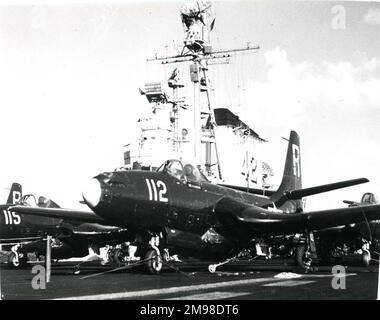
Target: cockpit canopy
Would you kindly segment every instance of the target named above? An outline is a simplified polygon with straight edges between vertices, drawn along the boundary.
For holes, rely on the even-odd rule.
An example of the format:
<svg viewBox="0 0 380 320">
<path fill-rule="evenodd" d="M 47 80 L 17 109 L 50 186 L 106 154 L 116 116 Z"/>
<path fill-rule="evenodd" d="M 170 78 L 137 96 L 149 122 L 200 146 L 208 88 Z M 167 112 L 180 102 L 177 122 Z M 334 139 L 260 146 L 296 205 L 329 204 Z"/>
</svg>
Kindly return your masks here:
<svg viewBox="0 0 380 320">
<path fill-rule="evenodd" d="M 375 204 L 379 202 L 377 197 L 372 193 L 365 193 L 362 198 L 361 201 L 363 203 Z"/>
<path fill-rule="evenodd" d="M 54 201 L 43 196 L 41 196 L 34 194 L 27 194 L 22 197 L 22 198 L 20 202 L 21 204 L 33 207 L 55 208 L 60 208 L 60 206 L 54 202 Z"/>
<path fill-rule="evenodd" d="M 157 172 L 168 174 L 181 181 L 185 183 L 190 182 L 197 183 L 208 182 L 208 180 L 200 170 L 199 167 L 196 167 L 184 161 L 180 160 L 172 159 L 173 160 L 168 160 L 163 163 L 157 170 Z"/>
</svg>

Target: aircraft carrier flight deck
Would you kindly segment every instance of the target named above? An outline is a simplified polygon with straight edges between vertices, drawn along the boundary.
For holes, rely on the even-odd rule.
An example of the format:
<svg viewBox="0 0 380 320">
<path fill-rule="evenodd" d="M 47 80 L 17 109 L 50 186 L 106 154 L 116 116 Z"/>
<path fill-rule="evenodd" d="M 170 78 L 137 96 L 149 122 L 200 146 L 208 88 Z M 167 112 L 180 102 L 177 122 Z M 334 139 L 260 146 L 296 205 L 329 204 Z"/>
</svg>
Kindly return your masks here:
<svg viewBox="0 0 380 320">
<path fill-rule="evenodd" d="M 87 262 L 80 265 L 80 274 L 72 275 L 76 263 L 53 263 L 50 282 L 45 284 L 45 288 L 34 289 L 32 282 L 37 273 L 32 273 L 33 264 L 21 270 L 12 270 L 5 265 L 1 266 L 1 294 L 3 300 L 32 299 L 92 299 L 173 300 L 204 300 L 287 299 L 358 299 L 373 300 L 377 299 L 378 283 L 378 263 L 373 263 L 369 267 L 353 266 L 345 267 L 345 277 L 337 278 L 332 272 L 333 266 L 322 266 L 313 272 L 307 274 L 300 272 L 292 265 L 291 261 L 276 259 L 272 261 L 257 260 L 253 263 L 241 262 L 222 267 L 213 274 L 209 273 L 205 262 L 189 261 L 185 264 L 177 264 L 165 267 L 160 275 L 149 275 L 144 270 L 132 269 L 116 269 L 109 266 L 102 266 L 97 262 Z"/>
<path fill-rule="evenodd" d="M 377 39 L 380 25 L 380 2 L 346 1 L 338 5 L 329 1 L 147 1 L 137 4 L 133 1 L 76 0 L 72 3 L 56 0 L 61 5 L 0 5 L 1 37 L 0 73 L 2 117 L 0 148 L 3 152 L 0 170 L 0 300 L 133 300 L 143 304 L 145 300 L 164 305 L 163 300 L 200 301 L 206 305 L 208 301 L 242 300 L 380 300 L 379 270 L 380 236 L 380 133 L 380 43 Z M 299 309 L 286 307 L 279 312 L 300 315 Z M 32 312 L 46 313 L 45 309 L 33 306 Z M 302 316 L 309 317 L 316 309 L 309 308 Z M 275 308 L 258 308 L 270 315 Z M 251 318 L 257 310 L 249 305 Z M 122 316 L 132 314 L 123 310 Z"/>
</svg>

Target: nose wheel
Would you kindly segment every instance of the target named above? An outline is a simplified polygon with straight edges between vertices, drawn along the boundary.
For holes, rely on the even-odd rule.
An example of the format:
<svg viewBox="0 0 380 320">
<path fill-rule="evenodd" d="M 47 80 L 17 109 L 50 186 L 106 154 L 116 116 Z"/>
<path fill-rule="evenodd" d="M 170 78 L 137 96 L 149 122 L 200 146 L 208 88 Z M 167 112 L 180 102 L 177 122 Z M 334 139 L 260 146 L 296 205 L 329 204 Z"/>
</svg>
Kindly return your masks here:
<svg viewBox="0 0 380 320">
<path fill-rule="evenodd" d="M 161 255 L 154 249 L 149 249 L 146 254 L 145 256 L 146 264 L 147 269 L 150 274 L 159 274 L 162 269 L 163 264 Z"/>
<path fill-rule="evenodd" d="M 157 274 L 161 271 L 163 264 L 162 256 L 160 252 L 159 245 L 160 238 L 156 235 L 152 235 L 149 241 L 149 247 L 145 255 L 145 261 L 147 269 L 147 271 L 151 274 Z"/>
</svg>

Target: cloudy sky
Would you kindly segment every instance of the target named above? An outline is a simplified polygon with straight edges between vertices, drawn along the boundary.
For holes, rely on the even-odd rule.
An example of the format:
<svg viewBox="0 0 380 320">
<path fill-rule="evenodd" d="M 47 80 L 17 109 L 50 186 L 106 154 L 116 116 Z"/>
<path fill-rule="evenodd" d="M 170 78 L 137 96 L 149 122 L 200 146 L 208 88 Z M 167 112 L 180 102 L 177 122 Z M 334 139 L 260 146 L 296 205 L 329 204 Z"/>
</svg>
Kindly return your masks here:
<svg viewBox="0 0 380 320">
<path fill-rule="evenodd" d="M 159 2 L 115 1 L 107 5 L 102 1 L 74 1 L 70 4 L 47 5 L 43 2 L 18 1 L 12 6 L 0 1 L 0 137 L 0 188 L 6 188 L 14 181 L 22 183 L 26 192 L 46 195 L 64 207 L 80 208 L 81 189 L 86 180 L 102 171 L 111 170 L 123 164 L 123 146 L 136 136 L 136 121 L 146 104 L 138 89 L 147 80 L 158 76 L 158 66 L 146 63 L 145 59 L 158 54 L 175 53 L 183 39 L 179 13 L 182 3 L 173 1 Z M 234 57 L 227 66 L 214 66 L 212 70 L 216 106 L 229 107 L 268 140 L 264 150 L 278 177 L 282 174 L 286 145 L 280 137 L 287 137 L 293 128 L 301 135 L 304 187 L 365 176 L 372 180 L 369 184 L 321 195 L 308 199 L 307 209 L 339 207 L 343 199 L 359 200 L 363 192 L 370 191 L 380 194 L 380 40 L 380 3 L 371 2 L 269 1 L 218 1 L 213 7 L 216 18 L 213 40 L 216 49 L 240 47 L 248 43 L 261 46 L 258 52 Z M 3 199 L 8 191 L 1 189 Z"/>
</svg>

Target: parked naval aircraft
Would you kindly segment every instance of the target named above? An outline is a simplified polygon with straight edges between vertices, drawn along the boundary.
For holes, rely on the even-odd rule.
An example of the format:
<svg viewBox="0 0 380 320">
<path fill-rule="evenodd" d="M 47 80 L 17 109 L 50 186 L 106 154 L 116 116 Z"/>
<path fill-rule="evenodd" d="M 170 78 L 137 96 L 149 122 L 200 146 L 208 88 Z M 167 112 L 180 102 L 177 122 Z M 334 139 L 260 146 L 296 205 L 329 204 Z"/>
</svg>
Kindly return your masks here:
<svg viewBox="0 0 380 320">
<path fill-rule="evenodd" d="M 90 223 L 85 223 L 52 217 L 38 217 L 9 210 L 11 206 L 23 204 L 21 205 L 31 208 L 59 208 L 59 205 L 53 201 L 42 196 L 37 197 L 31 194 L 22 195 L 22 188 L 21 184 L 13 183 L 6 204 L 0 205 L 0 244 L 3 250 L 3 255 L 6 255 L 9 265 L 16 268 L 27 264 L 29 252 L 37 257 L 41 255 L 45 255 L 46 249 L 46 241 L 43 239 L 48 235 L 54 235 L 51 253 L 53 259 L 65 259 L 75 257 L 83 257 L 87 255 L 89 251 L 89 247 L 93 247 L 97 248 L 106 244 L 113 244 L 115 241 L 120 242 L 123 237 L 123 230 L 113 226 L 107 226 Z"/>
<path fill-rule="evenodd" d="M 210 183 L 198 168 L 181 160 L 167 160 L 156 172 L 135 170 L 127 171 L 104 172 L 91 179 L 83 191 L 83 199 L 93 212 L 56 208 L 43 208 L 16 205 L 10 209 L 14 213 L 35 215 L 73 221 L 125 228 L 128 232 L 127 240 L 138 247 L 136 254 L 144 260 L 150 273 L 159 273 L 162 267 L 162 259 L 168 259 L 168 248 L 181 254 L 210 259 L 236 258 L 244 249 L 262 244 L 280 236 L 297 234 L 291 242 L 299 262 L 303 267 L 308 267 L 318 252 L 314 239 L 314 232 L 333 227 L 380 219 L 380 204 L 308 212 L 304 212 L 301 198 L 366 182 L 369 180 L 362 178 L 302 189 L 300 144 L 298 134 L 293 130 L 290 135 L 282 181 L 277 191 L 268 196 L 262 196 Z M 210 265 L 210 271 L 214 272 L 217 265 Z"/>
</svg>

